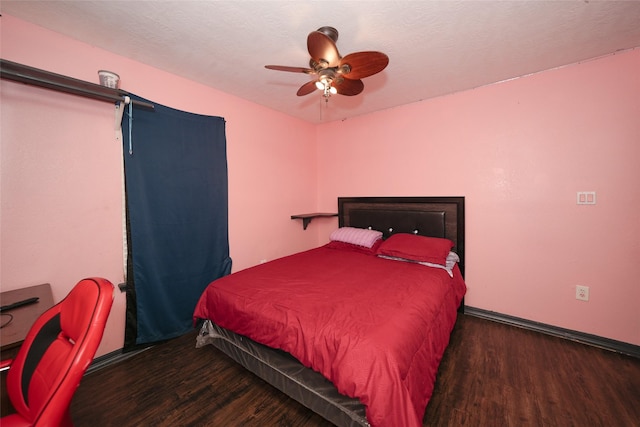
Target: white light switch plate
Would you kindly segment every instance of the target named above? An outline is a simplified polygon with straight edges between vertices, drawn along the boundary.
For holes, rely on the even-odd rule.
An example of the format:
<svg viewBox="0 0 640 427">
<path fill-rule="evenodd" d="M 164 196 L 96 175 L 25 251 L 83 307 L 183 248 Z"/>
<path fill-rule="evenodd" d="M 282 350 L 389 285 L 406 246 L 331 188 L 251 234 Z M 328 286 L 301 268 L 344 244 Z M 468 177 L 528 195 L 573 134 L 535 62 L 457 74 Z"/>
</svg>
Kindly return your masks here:
<svg viewBox="0 0 640 427">
<path fill-rule="evenodd" d="M 582 205 L 595 205 L 596 203 L 596 192 L 594 191 L 581 191 L 577 192 L 577 204 Z"/>
</svg>

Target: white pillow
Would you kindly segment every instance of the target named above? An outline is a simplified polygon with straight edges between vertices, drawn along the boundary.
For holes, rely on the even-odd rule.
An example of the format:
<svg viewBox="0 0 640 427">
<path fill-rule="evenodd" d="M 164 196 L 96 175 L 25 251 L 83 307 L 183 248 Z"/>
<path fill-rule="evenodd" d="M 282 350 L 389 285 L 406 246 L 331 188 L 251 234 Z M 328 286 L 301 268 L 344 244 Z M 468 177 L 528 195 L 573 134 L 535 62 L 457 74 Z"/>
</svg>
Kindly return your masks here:
<svg viewBox="0 0 640 427">
<path fill-rule="evenodd" d="M 453 275 L 453 269 L 456 263 L 460 261 L 459 256 L 454 252 L 450 251 L 446 259 L 446 265 L 437 264 L 426 262 L 421 262 L 408 259 L 404 258 L 394 257 L 382 255 L 378 255 L 378 257 L 388 259 L 399 261 L 410 262 L 416 263 L 422 265 L 446 270 L 451 278 Z"/>
</svg>

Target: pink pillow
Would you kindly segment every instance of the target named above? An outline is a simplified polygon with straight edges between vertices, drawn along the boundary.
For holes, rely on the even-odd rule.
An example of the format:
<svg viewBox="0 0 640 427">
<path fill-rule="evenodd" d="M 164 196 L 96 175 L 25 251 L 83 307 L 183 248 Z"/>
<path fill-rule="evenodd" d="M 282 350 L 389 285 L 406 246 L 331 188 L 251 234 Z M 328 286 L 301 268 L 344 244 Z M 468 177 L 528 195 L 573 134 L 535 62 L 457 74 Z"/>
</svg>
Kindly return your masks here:
<svg viewBox="0 0 640 427">
<path fill-rule="evenodd" d="M 379 231 L 352 227 L 341 227 L 331 233 L 330 238 L 331 241 L 337 241 L 362 246 L 367 248 L 371 248 L 377 240 L 382 239 L 383 233 Z"/>
<path fill-rule="evenodd" d="M 440 238 L 429 237 L 404 233 L 398 233 L 391 236 L 382 243 L 378 249 L 377 254 L 387 256 L 406 259 L 421 262 L 427 262 L 436 264 L 445 265 L 447 257 L 454 244 L 451 240 Z"/>
</svg>

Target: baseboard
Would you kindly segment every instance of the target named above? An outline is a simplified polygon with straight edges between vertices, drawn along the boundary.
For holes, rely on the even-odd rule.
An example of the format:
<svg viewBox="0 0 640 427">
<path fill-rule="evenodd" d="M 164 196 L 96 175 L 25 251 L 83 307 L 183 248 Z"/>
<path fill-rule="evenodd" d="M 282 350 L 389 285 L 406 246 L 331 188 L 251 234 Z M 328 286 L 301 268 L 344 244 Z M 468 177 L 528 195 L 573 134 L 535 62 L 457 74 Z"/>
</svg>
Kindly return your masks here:
<svg viewBox="0 0 640 427">
<path fill-rule="evenodd" d="M 546 334 L 555 336 L 590 345 L 631 356 L 636 358 L 640 358 L 640 346 L 635 345 L 602 337 L 581 332 L 562 328 L 495 312 L 468 306 L 464 306 L 464 314 L 503 323 Z"/>
<path fill-rule="evenodd" d="M 152 346 L 124 353 L 122 349 L 121 349 L 108 353 L 99 357 L 95 358 L 85 373 L 85 375 L 93 372 L 108 366 L 118 363 L 149 349 Z"/>
</svg>

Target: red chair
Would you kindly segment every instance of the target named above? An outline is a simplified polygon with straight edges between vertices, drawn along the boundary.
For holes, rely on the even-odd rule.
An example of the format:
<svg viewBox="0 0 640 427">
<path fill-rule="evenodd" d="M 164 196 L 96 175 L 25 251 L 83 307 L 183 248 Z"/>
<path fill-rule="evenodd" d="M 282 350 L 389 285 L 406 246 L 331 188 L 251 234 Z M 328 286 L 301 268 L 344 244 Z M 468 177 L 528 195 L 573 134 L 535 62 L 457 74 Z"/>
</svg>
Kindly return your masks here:
<svg viewBox="0 0 640 427">
<path fill-rule="evenodd" d="M 93 359 L 103 335 L 105 325 L 113 302 L 114 287 L 108 280 L 100 278 L 89 278 L 81 281 L 73 288 L 66 298 L 40 316 L 29 331 L 15 358 L 1 362 L 0 368 L 10 367 L 6 379 L 7 393 L 16 412 L 0 419 L 1 427 L 30 426 L 72 426 L 69 409 L 72 398 L 86 370 Z"/>
</svg>

